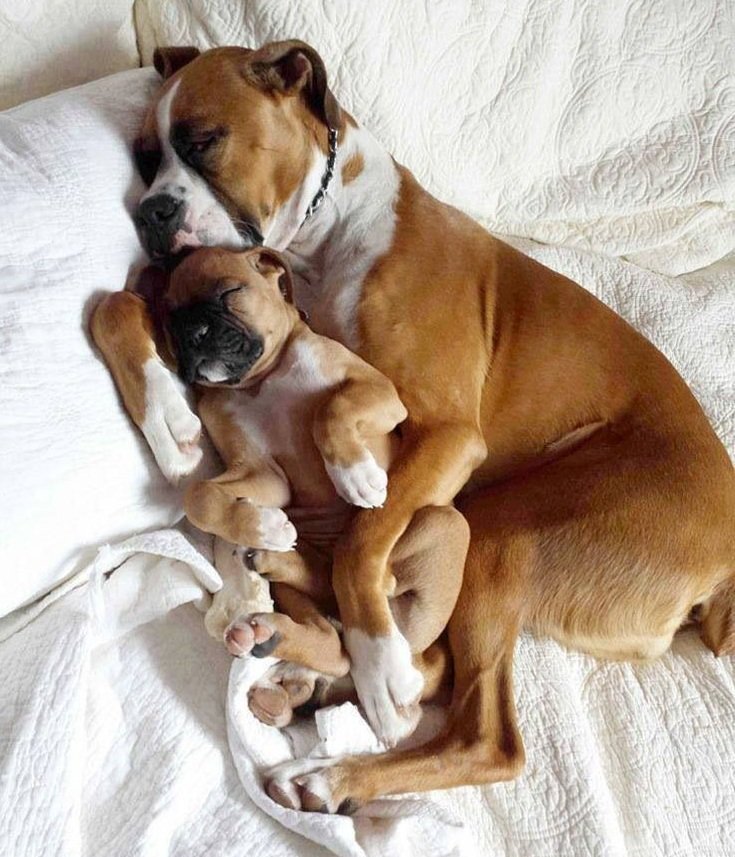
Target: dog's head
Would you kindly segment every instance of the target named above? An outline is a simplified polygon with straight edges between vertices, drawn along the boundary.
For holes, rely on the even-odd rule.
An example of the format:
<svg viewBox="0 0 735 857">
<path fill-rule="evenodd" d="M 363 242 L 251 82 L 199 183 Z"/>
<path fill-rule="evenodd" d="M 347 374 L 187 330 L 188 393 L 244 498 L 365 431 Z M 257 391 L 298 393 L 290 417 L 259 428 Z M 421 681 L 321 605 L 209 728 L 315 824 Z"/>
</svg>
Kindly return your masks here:
<svg viewBox="0 0 735 857">
<path fill-rule="evenodd" d="M 149 111 L 134 149 L 138 168 L 149 187 L 134 216 L 142 242 L 152 257 L 171 257 L 188 248 L 206 245 L 240 248 L 264 243 L 277 217 L 292 207 L 293 219 L 302 215 L 319 186 L 328 150 L 328 129 L 339 129 L 344 119 L 328 86 L 324 64 L 315 49 L 299 41 L 271 43 L 258 50 L 233 47 L 214 49 L 201 54 L 194 48 L 160 48 L 154 54 L 154 64 L 165 81 Z"/>
<path fill-rule="evenodd" d="M 262 377 L 276 361 L 298 316 L 291 302 L 292 284 L 288 266 L 278 253 L 263 247 L 238 252 L 217 248 L 201 248 L 188 255 L 172 273 L 165 301 L 164 324 L 169 346 L 176 357 L 182 380 L 211 386 L 220 385 L 234 387 L 245 386 L 257 377 Z"/>
</svg>

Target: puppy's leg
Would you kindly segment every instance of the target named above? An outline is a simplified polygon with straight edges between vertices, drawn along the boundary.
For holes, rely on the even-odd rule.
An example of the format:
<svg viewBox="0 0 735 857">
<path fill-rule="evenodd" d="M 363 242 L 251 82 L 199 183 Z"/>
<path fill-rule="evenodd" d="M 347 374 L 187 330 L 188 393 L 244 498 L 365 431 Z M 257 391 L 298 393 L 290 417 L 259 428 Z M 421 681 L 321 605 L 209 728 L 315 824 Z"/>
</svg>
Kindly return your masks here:
<svg viewBox="0 0 735 857">
<path fill-rule="evenodd" d="M 156 349 L 154 327 L 144 299 L 129 292 L 117 292 L 105 297 L 95 310 L 91 320 L 91 333 L 111 372 L 128 413 L 146 438 L 160 468 L 168 480 L 174 483 L 193 472 L 201 460 L 202 453 L 199 444 L 201 425 L 197 416 L 192 413 L 183 394 L 183 387 L 164 363 Z"/>
<path fill-rule="evenodd" d="M 281 507 L 288 504 L 290 493 L 288 484 L 280 474 L 266 465 L 256 462 L 251 464 L 234 467 L 214 479 L 193 483 L 185 493 L 184 508 L 189 520 L 203 531 L 215 534 L 233 543 L 258 549 L 281 551 L 292 550 L 296 540 L 296 530 Z"/>
<path fill-rule="evenodd" d="M 286 583 L 294 589 L 307 595 L 314 601 L 322 612 L 337 616 L 337 607 L 331 583 L 331 559 L 300 540 L 295 551 L 284 552 L 262 551 L 250 551 L 248 565 L 272 583 Z"/>
<path fill-rule="evenodd" d="M 382 506 L 385 501 L 387 488 L 387 473 L 370 450 L 370 439 L 384 439 L 406 416 L 406 411 L 393 386 L 384 376 L 365 366 L 358 376 L 349 378 L 334 396 L 329 399 L 316 414 L 313 429 L 314 440 L 322 455 L 326 469 L 338 494 L 350 504 L 366 508 Z"/>
<path fill-rule="evenodd" d="M 309 597 L 285 584 L 274 584 L 273 591 L 276 603 L 282 613 L 257 614 L 241 618 L 227 630 L 228 647 L 232 654 L 241 655 L 243 647 L 255 656 L 273 655 L 285 662 L 272 669 L 249 690 L 249 706 L 254 715 L 267 724 L 282 727 L 291 721 L 294 709 L 310 701 L 328 704 L 323 698 L 334 683 L 333 678 L 346 676 L 349 670 L 349 661 L 336 628 L 316 607 Z"/>
<path fill-rule="evenodd" d="M 273 602 L 269 592 L 269 583 L 254 571 L 244 565 L 241 558 L 242 548 L 216 536 L 214 548 L 215 565 L 223 581 L 222 588 L 214 594 L 212 603 L 205 617 L 205 626 L 210 635 L 220 643 L 225 643 L 225 632 L 233 620 L 246 613 L 268 611 L 273 609 Z"/>
<path fill-rule="evenodd" d="M 238 656 L 250 654 L 256 657 L 272 656 L 318 670 L 328 675 L 341 676 L 349 672 L 349 661 L 343 650 L 339 635 L 333 623 L 320 612 L 309 597 L 285 584 L 273 584 L 272 592 L 278 613 L 255 613 L 239 617 L 231 623 L 225 633 L 225 641 L 231 654 Z"/>
</svg>

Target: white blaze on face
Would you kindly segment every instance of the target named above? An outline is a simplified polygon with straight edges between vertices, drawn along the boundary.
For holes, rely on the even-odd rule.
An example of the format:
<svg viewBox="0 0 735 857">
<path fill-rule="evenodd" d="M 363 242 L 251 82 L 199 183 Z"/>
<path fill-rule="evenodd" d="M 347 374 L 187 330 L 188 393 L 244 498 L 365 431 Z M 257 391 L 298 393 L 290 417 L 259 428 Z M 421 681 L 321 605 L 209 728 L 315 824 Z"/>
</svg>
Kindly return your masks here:
<svg viewBox="0 0 735 857">
<path fill-rule="evenodd" d="M 175 234 L 170 251 L 175 253 L 185 247 L 214 246 L 241 248 L 247 243 L 236 230 L 226 210 L 213 194 L 205 180 L 183 162 L 176 152 L 171 142 L 171 109 L 180 82 L 176 82 L 158 103 L 156 114 L 162 157 L 160 167 L 153 183 L 141 201 L 159 194 L 166 194 L 183 201 L 185 211 L 182 228 Z"/>
</svg>

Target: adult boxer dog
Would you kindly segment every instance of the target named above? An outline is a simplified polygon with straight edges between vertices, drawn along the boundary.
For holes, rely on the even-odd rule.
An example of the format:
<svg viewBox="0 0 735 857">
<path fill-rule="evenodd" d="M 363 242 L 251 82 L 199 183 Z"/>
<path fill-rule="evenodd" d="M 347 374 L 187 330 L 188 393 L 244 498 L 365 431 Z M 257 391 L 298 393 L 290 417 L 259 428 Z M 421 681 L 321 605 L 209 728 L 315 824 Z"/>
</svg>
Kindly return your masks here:
<svg viewBox="0 0 735 857">
<path fill-rule="evenodd" d="M 324 615 L 328 609 L 333 615 L 330 552 L 357 507 L 380 507 L 387 499 L 387 471 L 399 441 L 393 430 L 407 415 L 391 381 L 342 345 L 309 329 L 291 302 L 292 286 L 289 267 L 277 252 L 260 248 L 239 252 L 204 247 L 189 255 L 173 272 L 164 297 L 163 324 L 181 376 L 199 389 L 198 412 L 227 469 L 220 476 L 188 485 L 184 506 L 188 517 L 197 527 L 227 541 L 234 562 L 217 563 L 225 582 L 206 617 L 207 628 L 236 656 L 270 654 L 310 669 L 296 673 L 290 664 L 275 666 L 250 692 L 250 706 L 262 720 L 280 726 L 289 722 L 294 707 L 312 698 L 318 674 L 343 677 L 351 667 L 335 627 Z M 391 694 L 410 702 L 397 725 L 417 719 L 424 674 L 432 691 L 441 684 L 444 655 L 434 644 L 445 629 L 459 591 L 469 536 L 465 520 L 453 507 L 429 507 L 416 514 L 390 557 L 395 589 L 391 596 L 375 592 L 372 597 L 386 599 L 399 631 L 395 647 L 410 669 L 388 670 Z M 244 564 L 269 577 L 278 612 L 238 612 Z M 360 675 L 358 663 L 352 677 L 364 687 L 374 677 Z M 382 735 L 392 746 L 402 735 Z M 289 517 L 298 525 L 299 548 L 293 550 L 297 532 Z M 390 712 L 376 715 L 390 722 Z M 416 668 L 409 665 L 415 652 Z"/>
<path fill-rule="evenodd" d="M 222 244 L 237 247 L 261 240 L 286 252 L 300 278 L 294 296 L 316 330 L 344 342 L 393 381 L 408 413 L 384 508 L 360 511 L 336 549 L 333 579 L 353 663 L 382 663 L 394 629 L 390 614 L 361 608 L 391 583 L 387 557 L 418 509 L 458 500 L 472 532 L 460 595 L 448 629 L 455 670 L 453 699 L 445 732 L 421 748 L 364 757 L 299 761 L 273 772 L 267 787 L 285 805 L 332 812 L 383 794 L 507 780 L 522 770 L 524 753 L 516 722 L 511 675 L 513 650 L 519 628 L 528 627 L 601 657 L 649 659 L 666 650 L 677 628 L 697 605 L 705 642 L 716 652 L 733 651 L 735 478 L 730 460 L 681 377 L 652 345 L 582 288 L 503 244 L 458 211 L 437 201 L 334 101 L 320 56 L 303 42 L 282 42 L 254 50 L 223 47 L 198 56 L 194 49 L 160 50 L 155 63 L 166 80 L 143 126 L 136 152 L 143 177 L 151 184 L 136 214 L 143 241 L 153 256 L 172 256 L 191 244 Z M 107 299 L 99 325 L 132 344 L 116 371 L 126 404 L 170 473 L 190 470 L 193 423 L 159 362 L 139 304 L 125 293 Z M 386 685 L 378 681 L 357 690 L 363 702 Z"/>
</svg>

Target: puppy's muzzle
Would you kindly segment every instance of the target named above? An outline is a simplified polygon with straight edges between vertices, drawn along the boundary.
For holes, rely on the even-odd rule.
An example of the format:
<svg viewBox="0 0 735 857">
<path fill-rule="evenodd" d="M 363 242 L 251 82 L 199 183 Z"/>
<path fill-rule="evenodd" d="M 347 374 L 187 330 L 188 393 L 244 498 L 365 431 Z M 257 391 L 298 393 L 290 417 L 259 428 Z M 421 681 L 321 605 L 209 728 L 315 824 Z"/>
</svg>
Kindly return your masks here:
<svg viewBox="0 0 735 857">
<path fill-rule="evenodd" d="M 139 205 L 134 218 L 137 227 L 143 244 L 151 257 L 162 257 L 169 253 L 173 244 L 174 236 L 183 227 L 185 214 L 185 205 L 183 199 L 175 197 L 167 193 L 158 193 L 144 199 Z"/>
<path fill-rule="evenodd" d="M 187 383 L 198 381 L 232 384 L 244 377 L 263 353 L 264 345 L 262 338 L 256 333 L 245 329 L 233 320 L 220 301 L 211 301 L 192 304 L 173 311 L 170 315 L 167 322 L 176 353 L 180 376 Z"/>
</svg>

